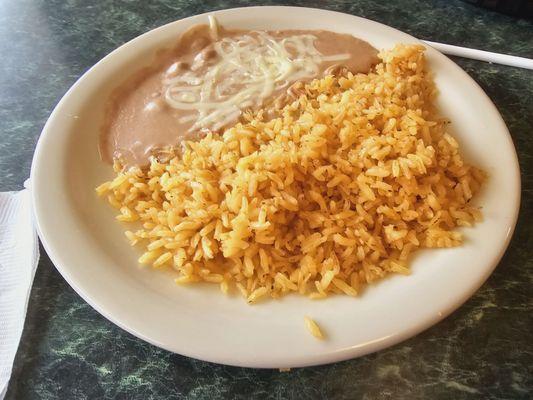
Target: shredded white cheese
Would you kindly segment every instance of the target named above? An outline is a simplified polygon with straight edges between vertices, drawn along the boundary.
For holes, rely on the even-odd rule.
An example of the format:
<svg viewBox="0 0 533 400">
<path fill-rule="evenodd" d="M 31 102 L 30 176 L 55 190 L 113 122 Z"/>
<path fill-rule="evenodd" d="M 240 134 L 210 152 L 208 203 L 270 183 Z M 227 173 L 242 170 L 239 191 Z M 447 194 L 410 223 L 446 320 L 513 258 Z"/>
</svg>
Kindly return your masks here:
<svg viewBox="0 0 533 400">
<path fill-rule="evenodd" d="M 289 86 L 299 80 L 313 78 L 318 75 L 320 64 L 326 61 L 341 61 L 349 58 L 350 54 L 342 54 L 325 56 L 316 49 L 314 43 L 316 37 L 310 34 L 295 35 L 277 39 L 265 32 L 256 31 L 252 33 L 234 37 L 227 37 L 216 41 L 213 46 L 217 54 L 216 62 L 202 68 L 202 59 L 195 60 L 189 70 L 176 74 L 176 66 L 172 64 L 163 80 L 166 103 L 176 109 L 193 111 L 190 121 L 195 121 L 190 130 L 203 128 L 217 130 L 236 119 L 243 109 L 250 107 L 260 107 L 265 99 L 270 97 L 273 93 Z M 218 37 L 218 24 L 211 15 L 209 21 L 214 38 Z"/>
</svg>

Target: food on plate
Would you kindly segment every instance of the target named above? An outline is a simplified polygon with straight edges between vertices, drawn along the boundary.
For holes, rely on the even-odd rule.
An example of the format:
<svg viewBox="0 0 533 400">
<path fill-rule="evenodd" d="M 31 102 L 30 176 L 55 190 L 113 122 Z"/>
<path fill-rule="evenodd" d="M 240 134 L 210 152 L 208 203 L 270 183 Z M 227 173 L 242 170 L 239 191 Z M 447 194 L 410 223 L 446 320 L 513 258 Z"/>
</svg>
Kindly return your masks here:
<svg viewBox="0 0 533 400">
<path fill-rule="evenodd" d="M 423 45 L 399 45 L 379 53 L 376 63 L 370 55 L 365 68 L 352 70 L 342 63 L 354 55 L 340 59 L 341 49 L 335 49 L 332 54 L 319 52 L 321 31 L 280 31 L 286 33 L 265 33 L 271 46 L 293 35 L 317 36 L 301 54 L 319 50 L 312 75 L 296 74 L 297 79 L 272 87 L 273 79 L 260 78 L 271 98 L 259 96 L 254 104 L 219 100 L 243 107 L 234 115 L 204 99 L 205 75 L 183 72 L 180 82 L 190 78 L 196 92 L 187 97 L 191 86 L 180 95 L 163 81 L 162 91 L 174 101 L 195 104 L 189 110 L 194 117 L 182 121 L 173 107 L 165 124 L 176 124 L 156 142 L 145 141 L 127 154 L 112 125 L 103 146 L 115 163 L 116 177 L 96 188 L 119 212 L 117 219 L 132 226 L 125 234 L 131 243 L 143 250 L 139 263 L 176 270 L 176 283 L 213 282 L 225 293 L 235 287 L 250 304 L 264 298 L 296 293 L 316 299 L 335 293 L 356 296 L 365 286 L 392 273 L 409 274 L 409 256 L 418 249 L 459 246 L 463 235 L 455 228 L 470 226 L 481 219 L 481 211 L 471 203 L 486 175 L 463 160 L 458 143 L 448 132 L 449 121 L 439 115 L 433 102 L 437 92 L 426 64 Z M 276 51 L 263 74 L 277 76 L 281 64 L 288 63 L 290 71 L 299 70 L 289 51 L 278 61 Z M 159 136 L 159 121 L 148 121 L 150 113 L 132 119 L 143 125 L 146 135 Z M 240 44 L 239 33 L 221 34 L 207 43 L 222 58 L 218 44 L 229 38 Z M 239 88 L 258 94 L 255 77 Z M 262 44 L 263 33 L 241 33 Z M 114 116 L 120 120 L 115 97 Z M 246 63 L 238 58 L 239 68 Z M 130 106 L 126 97 L 124 110 Z"/>
<path fill-rule="evenodd" d="M 314 320 L 307 316 L 304 317 L 304 322 L 307 329 L 314 337 L 320 340 L 324 340 L 324 336 L 319 326 Z"/>
<path fill-rule="evenodd" d="M 123 165 L 149 164 L 149 157 L 164 155 L 167 145 L 177 146 L 181 141 L 200 139 L 207 131 L 218 132 L 237 123 L 244 111 L 256 111 L 263 107 L 267 113 L 276 114 L 284 103 L 297 98 L 303 89 L 303 83 L 330 73 L 348 70 L 354 73 L 367 72 L 378 62 L 377 50 L 367 43 L 350 35 L 324 31 L 285 30 L 279 31 L 260 31 L 228 30 L 218 26 L 214 20 L 211 26 L 201 25 L 194 26 L 184 33 L 170 50 L 160 51 L 153 62 L 140 70 L 118 87 L 111 96 L 100 143 L 101 153 L 106 160 L 120 159 Z"/>
</svg>

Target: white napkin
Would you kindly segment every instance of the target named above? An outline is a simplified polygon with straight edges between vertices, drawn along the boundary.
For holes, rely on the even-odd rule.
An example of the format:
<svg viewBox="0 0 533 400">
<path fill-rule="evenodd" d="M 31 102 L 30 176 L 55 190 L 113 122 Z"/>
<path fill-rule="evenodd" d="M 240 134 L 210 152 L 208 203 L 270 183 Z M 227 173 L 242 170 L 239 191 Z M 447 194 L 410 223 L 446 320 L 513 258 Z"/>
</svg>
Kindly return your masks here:
<svg viewBox="0 0 533 400">
<path fill-rule="evenodd" d="M 23 329 L 29 295 L 39 257 L 39 251 L 37 235 L 33 222 L 30 193 L 27 189 L 19 192 L 12 192 L 0 193 L 0 400 L 4 399 L 12 369 L 13 363 Z"/>
</svg>

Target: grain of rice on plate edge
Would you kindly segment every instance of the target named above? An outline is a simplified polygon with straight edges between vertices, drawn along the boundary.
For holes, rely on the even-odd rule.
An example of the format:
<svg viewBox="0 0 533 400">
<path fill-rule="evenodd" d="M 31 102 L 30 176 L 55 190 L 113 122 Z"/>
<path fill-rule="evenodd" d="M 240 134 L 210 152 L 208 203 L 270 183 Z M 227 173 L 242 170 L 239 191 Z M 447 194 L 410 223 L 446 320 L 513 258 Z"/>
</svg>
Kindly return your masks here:
<svg viewBox="0 0 533 400">
<path fill-rule="evenodd" d="M 186 143 L 181 156 L 165 161 L 153 159 L 148 169 L 135 167 L 125 170 L 116 165 L 116 178 L 99 186 L 97 192 L 119 211 L 118 220 L 132 224 L 126 235 L 132 244 L 144 249 L 138 262 L 158 268 L 170 267 L 176 270 L 176 283 L 208 282 L 217 283 L 225 294 L 235 286 L 250 304 L 266 296 L 276 298 L 293 291 L 317 300 L 335 292 L 356 296 L 365 285 L 392 273 L 409 274 L 409 255 L 418 248 L 458 246 L 463 236 L 454 228 L 470 226 L 481 219 L 480 209 L 469 204 L 486 176 L 481 170 L 464 162 L 455 139 L 446 132 L 448 121 L 436 112 L 433 103 L 436 92 L 431 75 L 427 70 L 422 45 L 400 45 L 379 54 L 381 61 L 370 73 L 337 77 L 329 76 L 306 85 L 306 93 L 283 109 L 277 119 L 265 120 L 260 112 L 245 116 L 245 121 L 225 130 L 222 135 L 210 135 L 199 141 Z"/>
</svg>

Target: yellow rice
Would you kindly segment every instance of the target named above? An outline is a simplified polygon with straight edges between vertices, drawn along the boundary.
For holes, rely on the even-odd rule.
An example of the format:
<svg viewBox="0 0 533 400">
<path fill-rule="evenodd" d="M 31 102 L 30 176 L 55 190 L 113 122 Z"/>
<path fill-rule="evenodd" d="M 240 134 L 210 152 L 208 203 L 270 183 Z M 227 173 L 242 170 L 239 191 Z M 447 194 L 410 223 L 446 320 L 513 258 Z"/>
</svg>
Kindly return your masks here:
<svg viewBox="0 0 533 400">
<path fill-rule="evenodd" d="M 484 178 L 483 172 L 463 161 L 456 141 L 446 130 L 448 122 L 436 113 L 433 102 L 436 91 L 426 67 L 422 46 L 400 45 L 379 55 L 382 60 L 371 73 L 337 78 L 329 76 L 306 85 L 306 94 L 282 109 L 279 118 L 265 121 L 261 112 L 247 115 L 246 121 L 227 130 L 220 136 L 211 134 L 197 142 L 186 142 L 180 156 L 166 161 L 153 159 L 149 168 L 117 169 L 116 179 L 98 186 L 97 192 L 119 211 L 118 220 L 132 224 L 126 235 L 131 244 L 143 249 L 138 262 L 162 268 L 175 268 L 177 283 L 210 282 L 219 285 L 223 292 L 237 290 L 251 303 L 269 296 L 276 298 L 292 291 L 318 299 L 335 292 L 356 296 L 365 285 L 392 273 L 409 274 L 409 255 L 418 248 L 458 246 L 463 236 L 454 228 L 468 226 L 481 219 L 480 211 L 469 204 Z"/>
<path fill-rule="evenodd" d="M 324 340 L 324 336 L 319 326 L 314 320 L 307 316 L 304 317 L 304 322 L 308 331 L 316 338 L 320 340 Z"/>
</svg>

